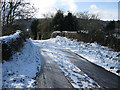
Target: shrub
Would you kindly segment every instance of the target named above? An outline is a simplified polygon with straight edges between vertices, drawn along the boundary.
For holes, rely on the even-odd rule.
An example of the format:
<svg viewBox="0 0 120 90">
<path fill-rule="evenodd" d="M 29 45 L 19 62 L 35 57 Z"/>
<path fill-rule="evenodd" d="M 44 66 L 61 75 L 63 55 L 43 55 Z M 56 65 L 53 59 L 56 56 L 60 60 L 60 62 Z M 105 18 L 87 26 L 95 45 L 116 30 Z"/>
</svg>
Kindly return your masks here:
<svg viewBox="0 0 120 90">
<path fill-rule="evenodd" d="M 92 31 L 87 34 L 79 32 L 78 34 L 79 38 L 78 36 L 78 41 L 88 42 L 86 43 L 90 42 L 91 43 L 96 42 L 101 45 L 104 46 L 106 46 L 115 50 L 116 51 L 120 51 L 120 39 L 118 39 L 112 35 L 111 34 L 107 34 L 107 36 L 106 38 L 106 33 L 103 31 L 95 30 L 97 31 Z"/>
<path fill-rule="evenodd" d="M 6 61 L 10 59 L 10 58 L 15 52 L 19 51 L 22 46 L 23 46 L 25 41 L 26 41 L 26 36 L 22 31 L 20 34 L 19 32 L 19 37 L 14 38 L 10 38 L 6 43 L 6 40 L 2 40 L 2 60 L 6 60 Z M 9 35 L 8 38 L 10 37 Z"/>
</svg>

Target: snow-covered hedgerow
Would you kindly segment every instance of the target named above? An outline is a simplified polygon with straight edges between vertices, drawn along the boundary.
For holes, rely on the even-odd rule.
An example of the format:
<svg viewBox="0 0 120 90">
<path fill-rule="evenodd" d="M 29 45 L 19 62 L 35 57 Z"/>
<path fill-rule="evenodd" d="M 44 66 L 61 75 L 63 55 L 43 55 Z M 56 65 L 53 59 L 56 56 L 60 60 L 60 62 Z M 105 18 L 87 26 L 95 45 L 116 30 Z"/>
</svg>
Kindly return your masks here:
<svg viewBox="0 0 120 90">
<path fill-rule="evenodd" d="M 7 36 L 0 37 L 0 41 L 2 41 L 2 60 L 9 60 L 13 53 L 17 51 L 22 47 L 25 40 L 26 40 L 26 36 L 22 31 L 18 30 L 17 30 L 15 34 Z"/>
</svg>

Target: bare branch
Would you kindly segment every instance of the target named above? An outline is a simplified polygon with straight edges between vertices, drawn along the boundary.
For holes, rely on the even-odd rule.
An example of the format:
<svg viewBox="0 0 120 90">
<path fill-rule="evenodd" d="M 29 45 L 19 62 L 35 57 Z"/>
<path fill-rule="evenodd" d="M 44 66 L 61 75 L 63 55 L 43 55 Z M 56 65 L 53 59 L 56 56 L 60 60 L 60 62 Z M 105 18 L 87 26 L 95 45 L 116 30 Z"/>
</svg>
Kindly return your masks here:
<svg viewBox="0 0 120 90">
<path fill-rule="evenodd" d="M 14 20 L 19 18 L 20 19 L 25 19 L 32 18 L 35 14 L 36 9 L 34 7 L 32 4 L 24 2 L 24 0 L 16 0 L 16 2 L 2 2 L 2 7 L 1 11 L 2 15 L 1 13 L 2 20 L 2 24 L 3 26 L 10 23 L 12 24 L 14 21 Z"/>
</svg>

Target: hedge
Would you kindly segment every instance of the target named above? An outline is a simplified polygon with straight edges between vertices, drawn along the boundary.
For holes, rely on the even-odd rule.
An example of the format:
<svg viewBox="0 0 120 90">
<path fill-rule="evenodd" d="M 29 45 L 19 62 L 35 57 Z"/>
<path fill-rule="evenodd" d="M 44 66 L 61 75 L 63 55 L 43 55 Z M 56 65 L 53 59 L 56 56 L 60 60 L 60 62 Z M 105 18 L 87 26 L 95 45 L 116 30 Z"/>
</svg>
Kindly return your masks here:
<svg viewBox="0 0 120 90">
<path fill-rule="evenodd" d="M 4 60 L 8 61 L 12 55 L 16 52 L 20 50 L 21 47 L 23 47 L 24 43 L 26 40 L 27 36 L 21 31 L 16 31 L 16 33 L 12 35 L 0 37 L 0 39 L 2 42 L 2 60 Z"/>
</svg>

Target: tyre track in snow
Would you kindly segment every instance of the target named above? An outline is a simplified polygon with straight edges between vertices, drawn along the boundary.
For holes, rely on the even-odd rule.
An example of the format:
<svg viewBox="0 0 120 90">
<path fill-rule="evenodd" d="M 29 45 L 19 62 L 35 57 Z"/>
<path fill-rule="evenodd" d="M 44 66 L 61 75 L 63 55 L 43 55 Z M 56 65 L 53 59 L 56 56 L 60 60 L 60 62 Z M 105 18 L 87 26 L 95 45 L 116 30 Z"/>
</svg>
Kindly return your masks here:
<svg viewBox="0 0 120 90">
<path fill-rule="evenodd" d="M 50 88 L 81 88 L 79 87 L 83 88 L 88 86 L 88 88 L 92 87 L 93 88 L 98 88 L 99 86 L 98 84 L 91 79 L 84 73 L 71 63 L 67 62 L 67 58 L 63 56 L 62 55 L 59 51 L 59 48 L 55 49 L 55 47 L 48 48 L 44 47 L 41 46 L 43 45 L 35 44 L 38 45 L 40 47 L 41 55 L 40 54 L 42 64 L 39 77 L 37 79 L 37 83 L 36 87 L 39 88 L 47 88 L 45 87 Z"/>
<path fill-rule="evenodd" d="M 41 64 L 42 62 L 41 70 L 39 74 L 39 75 L 36 80 L 36 84 L 35 88 L 73 88 L 73 87 L 66 78 L 63 73 L 60 69 L 58 65 L 54 62 L 53 62 L 50 60 L 48 59 L 50 59 L 46 52 L 43 52 L 42 49 L 39 51 L 42 51 L 41 54 L 40 58 L 41 56 Z"/>
<path fill-rule="evenodd" d="M 60 49 L 65 56 L 69 58 L 70 62 L 71 62 L 79 68 L 90 77 L 94 80 L 103 88 L 120 88 L 120 77 L 110 72 L 105 70 L 105 69 L 90 62 L 80 56 L 76 55 L 76 54 L 69 50 L 64 49 Z"/>
</svg>

